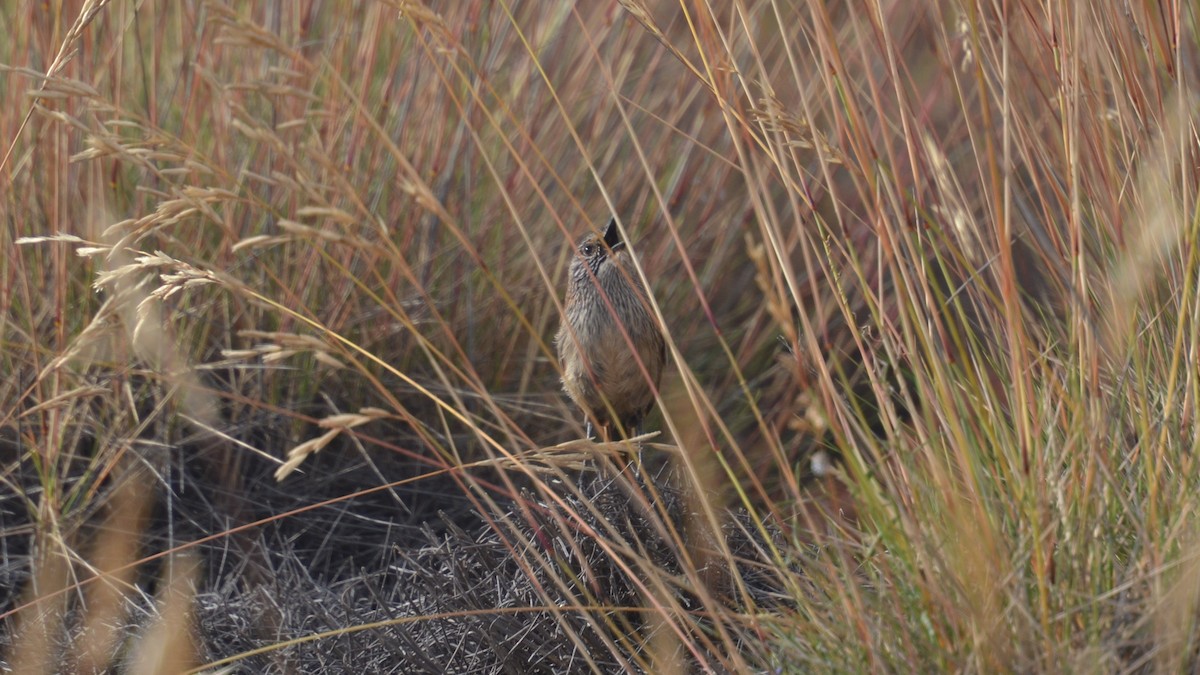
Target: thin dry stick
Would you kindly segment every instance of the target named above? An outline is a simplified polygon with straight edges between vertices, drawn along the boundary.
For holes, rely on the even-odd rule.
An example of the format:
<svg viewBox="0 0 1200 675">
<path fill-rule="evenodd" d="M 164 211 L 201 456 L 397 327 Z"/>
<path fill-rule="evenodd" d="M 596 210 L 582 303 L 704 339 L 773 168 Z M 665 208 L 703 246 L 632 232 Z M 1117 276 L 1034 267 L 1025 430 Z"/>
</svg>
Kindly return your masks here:
<svg viewBox="0 0 1200 675">
<path fill-rule="evenodd" d="M 98 14 L 111 0 L 88 0 L 81 10 L 79 15 L 68 31 L 38 90 L 39 93 L 45 90 L 49 80 L 57 76 L 69 61 L 73 54 L 71 50 L 82 34 L 84 30 Z M 10 144 L 4 156 L 0 161 L 0 173 L 6 167 L 18 141 L 31 118 L 35 108 L 35 104 L 31 104 Z"/>
</svg>

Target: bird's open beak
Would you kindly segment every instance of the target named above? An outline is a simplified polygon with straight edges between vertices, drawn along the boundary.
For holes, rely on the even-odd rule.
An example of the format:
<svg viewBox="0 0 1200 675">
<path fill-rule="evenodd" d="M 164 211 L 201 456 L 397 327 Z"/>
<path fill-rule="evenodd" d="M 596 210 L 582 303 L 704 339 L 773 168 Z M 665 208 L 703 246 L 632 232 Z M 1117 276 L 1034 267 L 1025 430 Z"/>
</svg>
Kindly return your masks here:
<svg viewBox="0 0 1200 675">
<path fill-rule="evenodd" d="M 622 241 L 620 235 L 615 218 L 612 218 L 608 225 L 603 238 L 604 242 L 614 253 L 619 251 L 624 247 L 626 242 Z"/>
</svg>

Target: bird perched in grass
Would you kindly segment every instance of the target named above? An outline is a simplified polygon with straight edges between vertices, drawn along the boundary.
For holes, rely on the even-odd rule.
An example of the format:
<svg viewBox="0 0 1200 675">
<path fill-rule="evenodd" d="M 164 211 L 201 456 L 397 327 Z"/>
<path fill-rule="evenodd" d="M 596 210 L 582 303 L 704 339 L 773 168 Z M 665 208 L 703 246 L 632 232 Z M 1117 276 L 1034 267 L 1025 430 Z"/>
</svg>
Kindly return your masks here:
<svg viewBox="0 0 1200 675">
<path fill-rule="evenodd" d="M 587 437 L 592 438 L 593 422 L 610 439 L 614 422 L 622 436 L 638 435 L 644 417 L 652 409 L 665 361 L 665 346 L 662 333 L 648 303 L 648 294 L 640 282 L 630 254 L 613 218 L 602 236 L 590 232 L 578 242 L 570 267 L 563 321 L 555 340 L 561 365 L 563 388 L 587 416 Z"/>
</svg>

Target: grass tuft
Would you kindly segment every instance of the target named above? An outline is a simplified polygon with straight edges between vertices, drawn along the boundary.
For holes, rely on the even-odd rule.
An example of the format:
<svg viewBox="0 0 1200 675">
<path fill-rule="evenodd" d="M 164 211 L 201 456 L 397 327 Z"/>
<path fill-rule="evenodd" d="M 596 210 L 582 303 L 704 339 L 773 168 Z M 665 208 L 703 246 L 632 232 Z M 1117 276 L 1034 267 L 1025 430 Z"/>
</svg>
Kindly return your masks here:
<svg viewBox="0 0 1200 675">
<path fill-rule="evenodd" d="M 909 3 L 482 3 L 150 4 L 87 1 L 50 11 L 35 2 L 2 7 L 0 169 L 0 498 L 0 665 L 18 672 L 251 669 L 257 671 L 716 672 L 1183 671 L 1197 666 L 1197 485 L 1200 184 L 1200 17 L 1192 3 L 1126 5 L 938 0 Z M 592 444 L 560 386 L 554 346 L 572 242 L 616 213 L 666 334 L 671 361 L 644 439 Z"/>
</svg>

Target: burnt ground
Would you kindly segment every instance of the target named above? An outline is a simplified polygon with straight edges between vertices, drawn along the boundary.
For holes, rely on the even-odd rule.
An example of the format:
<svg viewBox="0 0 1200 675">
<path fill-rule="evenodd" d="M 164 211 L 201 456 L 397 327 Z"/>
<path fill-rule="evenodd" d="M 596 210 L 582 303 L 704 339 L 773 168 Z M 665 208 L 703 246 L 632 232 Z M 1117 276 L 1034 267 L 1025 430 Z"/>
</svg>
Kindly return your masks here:
<svg viewBox="0 0 1200 675">
<path fill-rule="evenodd" d="M 565 509 L 529 492 L 510 500 L 494 494 L 497 510 L 481 512 L 458 481 L 446 475 L 346 499 L 346 494 L 426 472 L 428 467 L 398 453 L 367 454 L 350 443 L 322 450 L 282 483 L 274 480 L 275 463 L 254 454 L 198 444 L 143 448 L 143 469 L 130 473 L 154 500 L 138 545 L 144 558 L 217 534 L 227 533 L 187 549 L 198 553 L 202 569 L 193 610 L 201 662 L 211 662 L 261 648 L 277 647 L 238 661 L 234 672 L 433 672 L 494 673 L 628 671 L 643 626 L 640 612 L 616 613 L 544 610 L 549 605 L 578 605 L 584 597 L 597 606 L 638 608 L 643 604 L 636 583 L 593 538 L 553 517 Z M 593 468 L 568 475 L 556 489 L 566 508 L 582 514 L 589 527 L 638 544 L 658 569 L 674 574 L 679 570 L 678 553 L 659 527 L 631 504 L 628 482 L 609 471 Z M 32 518 L 29 505 L 37 500 L 35 463 L 9 435 L 5 455 L 8 483 L 26 488 L 0 492 L 0 610 L 16 608 L 29 583 Z M 785 603 L 777 578 L 762 565 L 757 529 L 744 513 L 734 513 L 722 535 L 747 565 L 740 571 L 757 606 Z M 154 598 L 166 556 L 138 566 L 138 593 L 126 594 L 123 631 L 133 636 L 154 614 Z M 652 485 L 665 511 L 681 530 L 689 510 L 668 469 L 649 466 L 635 482 Z M 79 633 L 85 594 L 70 593 L 56 647 L 67 653 Z M 100 510 L 78 513 L 80 547 L 86 551 L 99 533 Z M 8 653 L 15 621 L 4 620 L 0 653 Z M 69 482 L 90 480 L 84 459 Z M 700 608 L 699 600 L 680 592 L 684 608 Z M 328 632 L 335 634 L 285 646 L 278 644 Z"/>
</svg>

